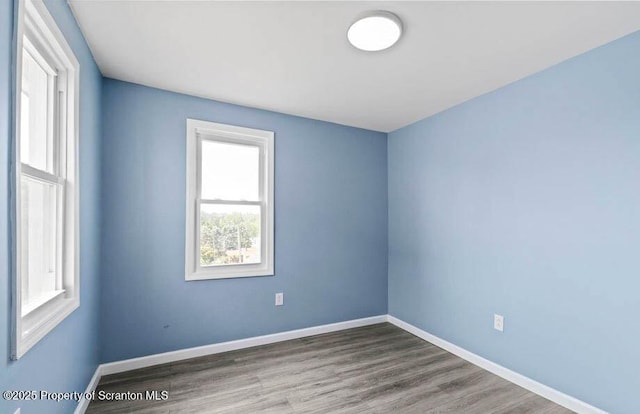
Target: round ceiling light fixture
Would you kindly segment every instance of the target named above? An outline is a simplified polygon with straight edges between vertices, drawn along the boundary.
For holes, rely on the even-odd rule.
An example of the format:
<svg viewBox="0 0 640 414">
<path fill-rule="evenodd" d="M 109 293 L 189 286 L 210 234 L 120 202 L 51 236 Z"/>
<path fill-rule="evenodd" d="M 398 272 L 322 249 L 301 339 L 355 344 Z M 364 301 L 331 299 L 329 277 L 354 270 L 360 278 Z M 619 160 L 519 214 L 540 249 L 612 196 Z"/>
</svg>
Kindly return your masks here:
<svg viewBox="0 0 640 414">
<path fill-rule="evenodd" d="M 348 39 L 351 44 L 358 49 L 366 51 L 380 51 L 388 48 L 392 46 L 398 41 L 402 34 L 403 29 L 401 20 L 393 13 L 386 11 L 373 11 L 365 14 L 358 18 L 349 28 L 347 34 Z"/>
</svg>

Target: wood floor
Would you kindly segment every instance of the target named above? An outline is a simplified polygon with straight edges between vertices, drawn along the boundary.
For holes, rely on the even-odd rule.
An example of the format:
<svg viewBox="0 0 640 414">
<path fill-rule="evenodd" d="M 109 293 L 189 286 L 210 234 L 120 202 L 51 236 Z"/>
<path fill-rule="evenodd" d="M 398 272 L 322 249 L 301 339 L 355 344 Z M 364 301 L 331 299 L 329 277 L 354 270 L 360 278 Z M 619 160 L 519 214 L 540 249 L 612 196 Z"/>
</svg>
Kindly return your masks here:
<svg viewBox="0 0 640 414">
<path fill-rule="evenodd" d="M 93 401 L 86 412 L 92 414 L 139 413 L 143 414 L 240 413 L 408 413 L 432 414 L 441 413 L 488 414 L 518 413 L 555 414 L 571 412 L 477 367 L 390 324 L 386 323 L 182 361 L 103 377 L 97 389 L 109 392 L 167 390 L 170 397 L 164 401 Z"/>
</svg>

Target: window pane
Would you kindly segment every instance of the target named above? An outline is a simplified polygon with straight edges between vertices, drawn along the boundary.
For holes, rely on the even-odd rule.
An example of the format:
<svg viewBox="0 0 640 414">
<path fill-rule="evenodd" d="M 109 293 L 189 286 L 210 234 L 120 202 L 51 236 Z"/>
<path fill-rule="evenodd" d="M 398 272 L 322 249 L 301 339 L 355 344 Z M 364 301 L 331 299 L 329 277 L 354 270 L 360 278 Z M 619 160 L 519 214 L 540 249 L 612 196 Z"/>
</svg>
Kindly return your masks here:
<svg viewBox="0 0 640 414">
<path fill-rule="evenodd" d="M 57 186 L 23 176 L 21 182 L 21 247 L 22 303 L 23 309 L 31 303 L 37 302 L 59 289 L 56 273 L 56 252 L 57 242 L 56 231 L 57 205 L 56 200 Z"/>
<path fill-rule="evenodd" d="M 255 146 L 232 144 L 202 140 L 202 199 L 242 200 L 259 201 L 259 148 Z"/>
<path fill-rule="evenodd" d="M 21 127 L 20 147 L 21 161 L 36 168 L 53 173 L 53 148 L 52 135 L 49 131 L 49 84 L 52 80 L 48 74 L 36 61 L 27 50 L 23 48 L 21 104 L 21 117 L 20 121 Z"/>
<path fill-rule="evenodd" d="M 200 266 L 261 263 L 260 206 L 226 205 L 220 205 L 202 204 L 200 219 Z"/>
</svg>

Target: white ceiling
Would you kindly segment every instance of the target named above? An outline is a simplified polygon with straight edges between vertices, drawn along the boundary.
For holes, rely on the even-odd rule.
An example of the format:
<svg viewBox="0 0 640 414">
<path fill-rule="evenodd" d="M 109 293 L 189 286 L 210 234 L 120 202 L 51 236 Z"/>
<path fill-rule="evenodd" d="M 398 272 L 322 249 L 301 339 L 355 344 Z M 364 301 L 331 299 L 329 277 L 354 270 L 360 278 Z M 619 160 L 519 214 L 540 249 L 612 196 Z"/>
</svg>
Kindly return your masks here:
<svg viewBox="0 0 640 414">
<path fill-rule="evenodd" d="M 91 0 L 69 0 L 101 70 L 108 77 L 227 102 L 387 132 L 396 129 L 541 70 L 566 59 L 640 29 L 640 3 L 632 2 L 332 2 L 263 2 Z M 355 17 L 365 10 L 388 9 L 404 21 L 405 34 L 397 45 L 383 52 L 369 53 L 356 50 L 346 41 L 346 30 Z"/>
</svg>

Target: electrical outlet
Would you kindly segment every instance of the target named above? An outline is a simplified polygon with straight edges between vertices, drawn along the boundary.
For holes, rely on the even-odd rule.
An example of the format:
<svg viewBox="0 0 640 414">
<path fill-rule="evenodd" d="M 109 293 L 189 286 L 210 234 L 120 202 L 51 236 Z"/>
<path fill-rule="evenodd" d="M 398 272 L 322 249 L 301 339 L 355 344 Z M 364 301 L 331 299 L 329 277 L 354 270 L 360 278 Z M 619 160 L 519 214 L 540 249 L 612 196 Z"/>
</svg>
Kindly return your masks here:
<svg viewBox="0 0 640 414">
<path fill-rule="evenodd" d="M 275 306 L 282 306 L 284 301 L 283 293 L 282 292 L 280 293 L 276 293 L 275 296 Z"/>
<path fill-rule="evenodd" d="M 504 318 L 502 315 L 494 314 L 494 329 L 499 331 L 502 332 L 504 331 Z"/>
</svg>

